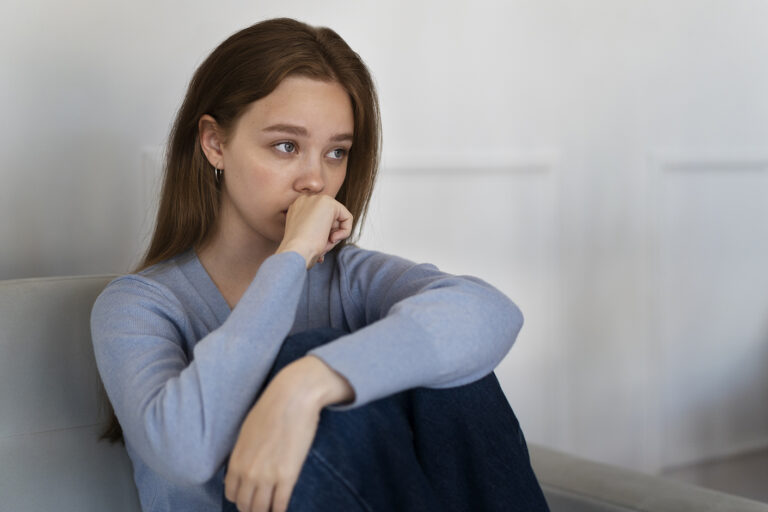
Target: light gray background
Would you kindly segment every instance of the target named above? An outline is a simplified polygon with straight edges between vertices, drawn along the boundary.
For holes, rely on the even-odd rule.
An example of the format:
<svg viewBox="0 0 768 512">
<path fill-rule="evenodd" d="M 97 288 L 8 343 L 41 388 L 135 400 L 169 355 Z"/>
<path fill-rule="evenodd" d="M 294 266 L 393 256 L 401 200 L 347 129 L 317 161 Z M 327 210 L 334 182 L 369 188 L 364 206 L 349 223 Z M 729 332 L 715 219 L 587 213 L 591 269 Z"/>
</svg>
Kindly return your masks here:
<svg viewBox="0 0 768 512">
<path fill-rule="evenodd" d="M 586 457 L 649 471 L 768 445 L 768 80 L 768 2 L 761 0 L 565 0 L 368 2 L 364 1 L 185 1 L 5 0 L 0 6 L 0 155 L 0 279 L 126 271 L 137 262 L 149 232 L 163 143 L 193 70 L 228 35 L 261 19 L 283 15 L 336 29 L 368 63 L 379 87 L 384 123 L 384 164 L 362 245 L 437 264 L 446 271 L 480 276 L 506 292 L 522 308 L 527 321 L 516 345 L 496 371 L 529 439 Z"/>
</svg>

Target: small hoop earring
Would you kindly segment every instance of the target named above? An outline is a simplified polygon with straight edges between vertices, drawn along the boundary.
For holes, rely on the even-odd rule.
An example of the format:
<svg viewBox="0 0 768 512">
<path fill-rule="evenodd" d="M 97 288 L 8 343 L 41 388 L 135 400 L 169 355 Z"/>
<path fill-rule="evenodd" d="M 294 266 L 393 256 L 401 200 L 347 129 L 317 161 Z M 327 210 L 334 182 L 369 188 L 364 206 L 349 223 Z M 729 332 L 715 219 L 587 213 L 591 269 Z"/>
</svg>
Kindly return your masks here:
<svg viewBox="0 0 768 512">
<path fill-rule="evenodd" d="M 215 180 L 217 185 L 220 185 L 222 177 L 223 171 L 224 170 L 217 168 L 219 167 L 214 167 L 215 173 Z"/>
</svg>

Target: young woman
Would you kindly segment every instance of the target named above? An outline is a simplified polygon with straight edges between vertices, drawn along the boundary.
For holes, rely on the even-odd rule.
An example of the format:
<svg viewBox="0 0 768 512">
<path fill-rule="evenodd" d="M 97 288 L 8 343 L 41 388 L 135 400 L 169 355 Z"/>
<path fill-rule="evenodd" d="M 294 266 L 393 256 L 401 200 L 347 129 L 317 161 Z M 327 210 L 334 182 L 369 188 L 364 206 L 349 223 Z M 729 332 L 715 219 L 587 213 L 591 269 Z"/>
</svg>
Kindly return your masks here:
<svg viewBox="0 0 768 512">
<path fill-rule="evenodd" d="M 546 503 L 530 466 L 524 438 L 492 371 L 508 352 L 522 325 L 521 312 L 505 295 L 478 278 L 445 274 L 433 266 L 359 248 L 348 241 L 364 217 L 376 175 L 380 145 L 379 111 L 373 82 L 363 62 L 334 31 L 278 18 L 247 27 L 220 44 L 196 71 L 169 138 L 163 189 L 153 238 L 141 268 L 108 284 L 92 311 L 92 335 L 98 367 L 115 414 L 107 438 L 123 439 L 133 465 L 143 511 L 277 511 L 546 510 Z"/>
</svg>

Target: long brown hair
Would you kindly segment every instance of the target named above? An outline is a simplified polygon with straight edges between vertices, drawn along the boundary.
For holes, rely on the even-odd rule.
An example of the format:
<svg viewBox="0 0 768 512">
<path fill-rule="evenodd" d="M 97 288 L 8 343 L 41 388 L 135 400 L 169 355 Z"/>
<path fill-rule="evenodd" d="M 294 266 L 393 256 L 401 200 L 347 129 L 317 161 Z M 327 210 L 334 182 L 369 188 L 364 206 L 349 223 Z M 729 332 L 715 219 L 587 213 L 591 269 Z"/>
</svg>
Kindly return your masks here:
<svg viewBox="0 0 768 512">
<path fill-rule="evenodd" d="M 205 114 L 211 115 L 223 131 L 225 138 L 251 103 L 268 95 L 288 76 L 302 76 L 340 83 L 348 93 L 352 103 L 354 119 L 353 141 L 348 157 L 346 178 L 336 197 L 354 216 L 350 243 L 357 239 L 366 215 L 378 168 L 381 144 L 380 117 L 377 94 L 370 73 L 362 60 L 337 33 L 327 27 L 316 27 L 288 18 L 278 18 L 259 22 L 232 35 L 214 50 L 195 72 L 170 133 L 165 159 L 163 184 L 154 232 L 148 249 L 136 272 L 203 244 L 215 223 L 219 209 L 219 192 L 212 167 L 206 158 L 199 143 L 198 120 Z M 115 442 L 123 439 L 122 430 L 110 404 L 111 421 L 99 438 Z M 348 241 L 339 243 L 332 251 L 339 251 Z"/>
</svg>

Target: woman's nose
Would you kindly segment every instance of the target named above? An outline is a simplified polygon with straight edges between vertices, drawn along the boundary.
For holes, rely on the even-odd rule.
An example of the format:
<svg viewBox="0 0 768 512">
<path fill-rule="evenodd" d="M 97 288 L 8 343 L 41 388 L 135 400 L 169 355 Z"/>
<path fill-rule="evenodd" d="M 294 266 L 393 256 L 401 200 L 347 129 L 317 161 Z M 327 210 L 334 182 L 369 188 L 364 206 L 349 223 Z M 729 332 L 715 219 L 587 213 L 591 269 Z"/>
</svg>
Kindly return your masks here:
<svg viewBox="0 0 768 512">
<path fill-rule="evenodd" d="M 324 182 L 323 171 L 321 163 L 313 160 L 314 161 L 307 161 L 302 170 L 295 183 L 295 188 L 302 193 L 319 193 L 323 191 L 325 183 Z"/>
</svg>

